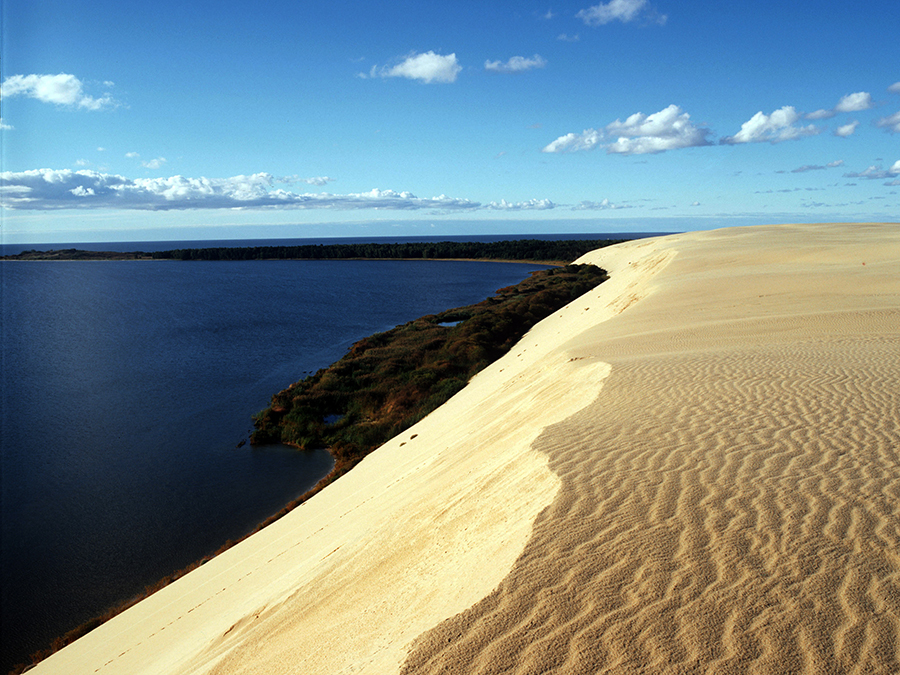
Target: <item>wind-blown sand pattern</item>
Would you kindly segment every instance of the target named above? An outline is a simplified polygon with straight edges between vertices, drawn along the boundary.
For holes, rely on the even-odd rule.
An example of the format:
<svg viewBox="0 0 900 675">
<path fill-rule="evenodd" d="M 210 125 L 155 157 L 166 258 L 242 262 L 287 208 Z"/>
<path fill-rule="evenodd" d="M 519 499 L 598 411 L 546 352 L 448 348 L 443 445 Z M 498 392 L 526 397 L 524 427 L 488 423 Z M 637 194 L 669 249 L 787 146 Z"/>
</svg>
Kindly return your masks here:
<svg viewBox="0 0 900 675">
<path fill-rule="evenodd" d="M 735 228 L 630 242 L 583 257 L 611 271 L 610 280 L 535 327 L 512 352 L 482 373 L 457 397 L 288 516 L 50 658 L 34 671 L 52 673 L 900 673 L 900 227 L 886 224 Z"/>
</svg>

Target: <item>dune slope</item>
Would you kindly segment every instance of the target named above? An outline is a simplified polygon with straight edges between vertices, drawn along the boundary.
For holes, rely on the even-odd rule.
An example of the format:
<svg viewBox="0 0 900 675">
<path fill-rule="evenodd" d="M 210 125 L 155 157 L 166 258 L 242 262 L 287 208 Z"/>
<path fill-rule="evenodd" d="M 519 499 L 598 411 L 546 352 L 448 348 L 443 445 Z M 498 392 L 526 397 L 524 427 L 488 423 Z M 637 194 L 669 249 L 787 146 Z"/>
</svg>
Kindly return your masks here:
<svg viewBox="0 0 900 675">
<path fill-rule="evenodd" d="M 297 510 L 41 663 L 39 673 L 825 673 L 900 672 L 900 229 L 894 224 L 734 228 L 629 242 L 581 258 L 610 270 L 611 279 L 538 325 L 508 355 L 478 375 L 462 393 Z"/>
<path fill-rule="evenodd" d="M 680 235 L 658 242 L 627 244 L 613 255 L 640 256 L 642 247 L 678 251 L 652 294 L 614 319 L 576 336 L 564 348 L 577 357 L 607 360 L 613 368 L 597 400 L 537 440 L 563 484 L 552 506 L 540 515 L 530 542 L 510 574 L 488 598 L 419 639 L 404 673 L 900 673 L 900 230 L 890 226 L 788 226 Z M 633 261 L 598 252 L 587 257 L 615 272 Z"/>
</svg>

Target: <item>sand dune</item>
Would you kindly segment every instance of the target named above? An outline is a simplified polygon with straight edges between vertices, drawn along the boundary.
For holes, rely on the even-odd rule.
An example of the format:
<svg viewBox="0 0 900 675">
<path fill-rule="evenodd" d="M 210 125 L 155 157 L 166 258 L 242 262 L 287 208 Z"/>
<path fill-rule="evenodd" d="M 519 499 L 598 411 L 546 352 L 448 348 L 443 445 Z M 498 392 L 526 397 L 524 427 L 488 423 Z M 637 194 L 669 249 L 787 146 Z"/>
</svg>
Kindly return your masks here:
<svg viewBox="0 0 900 675">
<path fill-rule="evenodd" d="M 857 224 L 736 228 L 630 242 L 584 257 L 610 271 L 611 280 L 538 325 L 511 353 L 477 376 L 461 394 L 295 512 L 43 662 L 35 673 L 900 673 L 900 226 Z"/>
</svg>

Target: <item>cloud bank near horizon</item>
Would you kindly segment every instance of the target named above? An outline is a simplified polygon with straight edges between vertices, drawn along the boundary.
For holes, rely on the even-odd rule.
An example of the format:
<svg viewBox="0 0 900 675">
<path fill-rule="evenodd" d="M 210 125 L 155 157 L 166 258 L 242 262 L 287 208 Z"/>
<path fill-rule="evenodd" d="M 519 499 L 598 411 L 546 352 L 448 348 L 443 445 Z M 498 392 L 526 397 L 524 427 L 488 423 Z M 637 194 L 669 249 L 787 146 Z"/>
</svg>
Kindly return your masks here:
<svg viewBox="0 0 900 675">
<path fill-rule="evenodd" d="M 468 210 L 480 208 L 480 203 L 444 196 L 420 198 L 408 192 L 374 189 L 368 192 L 344 194 L 318 193 L 297 193 L 274 187 L 275 183 L 290 182 L 315 182 L 309 179 L 286 178 L 282 180 L 266 173 L 218 179 L 177 176 L 146 179 L 130 179 L 121 175 L 101 173 L 89 170 L 61 170 L 42 169 L 20 172 L 5 172 L 0 175 L 0 192 L 5 206 L 15 209 L 38 210 L 91 208 L 108 208 L 159 211 L 182 209 L 229 209 L 268 208 L 309 209 L 411 209 Z"/>
<path fill-rule="evenodd" d="M 522 202 L 495 201 L 487 204 L 443 195 L 423 199 L 407 191 L 373 189 L 367 192 L 343 194 L 321 193 L 297 193 L 275 187 L 276 183 L 285 184 L 301 183 L 321 185 L 333 180 L 327 177 L 301 178 L 294 176 L 279 178 L 267 173 L 220 178 L 174 176 L 148 179 L 130 179 L 121 175 L 102 173 L 90 170 L 63 170 L 42 169 L 19 172 L 0 172 L 0 196 L 3 206 L 16 210 L 113 209 L 155 211 L 202 209 L 249 209 L 426 210 L 449 212 L 485 210 L 522 211 L 555 209 L 560 206 L 547 199 L 534 199 Z"/>
</svg>

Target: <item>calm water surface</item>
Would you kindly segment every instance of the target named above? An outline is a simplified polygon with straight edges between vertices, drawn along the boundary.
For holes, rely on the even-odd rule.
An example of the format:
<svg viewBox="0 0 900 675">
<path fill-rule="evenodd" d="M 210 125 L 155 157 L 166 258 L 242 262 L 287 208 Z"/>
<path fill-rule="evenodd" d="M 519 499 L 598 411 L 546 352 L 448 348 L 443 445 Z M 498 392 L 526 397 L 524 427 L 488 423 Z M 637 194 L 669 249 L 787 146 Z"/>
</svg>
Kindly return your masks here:
<svg viewBox="0 0 900 675">
<path fill-rule="evenodd" d="M 2 607 L 3 673 L 16 661 L 109 606 L 240 536 L 310 487 L 333 466 L 328 453 L 305 453 L 283 447 L 237 447 L 250 436 L 252 414 L 266 406 L 272 393 L 341 357 L 355 340 L 426 314 L 480 301 L 499 288 L 518 282 L 540 266 L 502 263 L 370 261 L 254 261 L 248 262 L 106 262 L 0 263 L 2 291 Z"/>
</svg>

